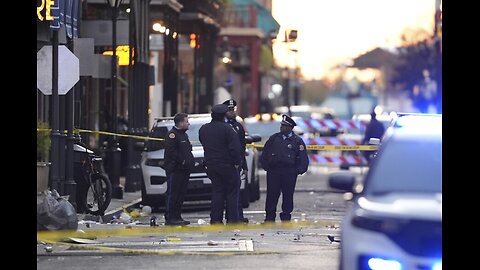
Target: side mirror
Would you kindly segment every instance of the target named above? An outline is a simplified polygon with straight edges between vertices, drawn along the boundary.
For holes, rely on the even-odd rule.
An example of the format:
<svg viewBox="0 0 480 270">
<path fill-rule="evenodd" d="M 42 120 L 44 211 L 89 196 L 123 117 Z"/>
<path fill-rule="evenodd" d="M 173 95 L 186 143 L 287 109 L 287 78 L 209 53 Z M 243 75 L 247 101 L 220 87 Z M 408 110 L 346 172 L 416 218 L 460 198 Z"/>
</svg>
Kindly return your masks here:
<svg viewBox="0 0 480 270">
<path fill-rule="evenodd" d="M 351 172 L 347 171 L 338 171 L 340 172 L 335 172 L 330 175 L 328 179 L 330 188 L 338 189 L 342 190 L 346 192 L 353 192 L 355 181 L 355 177 Z"/>
<path fill-rule="evenodd" d="M 137 151 L 144 151 L 145 147 L 145 142 L 143 141 L 138 141 L 140 142 L 135 142 L 133 146 L 134 150 Z"/>
</svg>

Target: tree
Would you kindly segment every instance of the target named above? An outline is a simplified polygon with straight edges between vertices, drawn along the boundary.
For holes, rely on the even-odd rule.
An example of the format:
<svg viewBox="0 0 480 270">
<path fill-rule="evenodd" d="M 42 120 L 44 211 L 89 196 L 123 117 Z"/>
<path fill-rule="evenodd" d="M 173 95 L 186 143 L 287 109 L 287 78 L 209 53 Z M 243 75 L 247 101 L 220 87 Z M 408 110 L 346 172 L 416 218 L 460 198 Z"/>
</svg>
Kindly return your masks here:
<svg viewBox="0 0 480 270">
<path fill-rule="evenodd" d="M 435 63 L 435 50 L 433 40 L 424 30 L 418 30 L 414 31 L 408 30 L 402 36 L 403 45 L 397 49 L 398 53 L 398 62 L 394 67 L 394 73 L 390 82 L 394 85 L 400 86 L 403 89 L 411 92 L 415 85 L 423 79 L 423 70 L 430 70 L 434 78 L 436 74 Z"/>
</svg>

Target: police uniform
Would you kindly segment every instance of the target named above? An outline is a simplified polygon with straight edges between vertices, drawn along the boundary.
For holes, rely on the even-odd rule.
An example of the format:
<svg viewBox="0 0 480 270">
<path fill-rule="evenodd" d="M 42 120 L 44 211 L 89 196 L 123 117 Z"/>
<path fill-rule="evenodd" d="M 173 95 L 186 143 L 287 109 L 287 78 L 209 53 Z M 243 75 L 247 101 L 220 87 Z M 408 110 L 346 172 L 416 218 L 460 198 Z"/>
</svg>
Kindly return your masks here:
<svg viewBox="0 0 480 270">
<path fill-rule="evenodd" d="M 199 131 L 199 139 L 204 149 L 204 158 L 208 176 L 212 182 L 212 192 L 210 220 L 210 224 L 223 223 L 223 214 L 226 201 L 227 213 L 227 222 L 232 223 L 239 222 L 238 205 L 239 187 L 240 178 L 238 169 L 241 164 L 241 147 L 237 135 L 232 126 L 224 122 L 225 114 L 228 110 L 227 106 L 223 104 L 219 104 L 212 107 L 212 122 L 202 125 Z"/>
<path fill-rule="evenodd" d="M 262 166 L 267 172 L 267 192 L 265 208 L 266 214 L 265 221 L 274 221 L 276 217 L 276 209 L 280 193 L 282 193 L 282 211 L 279 218 L 283 221 L 290 221 L 293 208 L 293 196 L 298 175 L 306 172 L 308 168 L 309 162 L 305 144 L 302 139 L 292 131 L 287 134 L 280 132 L 273 134 L 266 142 L 261 155 L 260 160 Z M 297 123 L 287 115 L 283 115 L 281 125 L 289 126 L 293 128 Z"/>
<path fill-rule="evenodd" d="M 192 146 L 186 133 L 186 130 L 181 130 L 173 126 L 165 138 L 165 166 L 167 178 L 166 206 L 165 217 L 165 225 L 186 225 L 190 223 L 181 219 L 181 210 L 188 184 L 190 171 L 194 166 L 194 158 L 192 152 Z"/>
<path fill-rule="evenodd" d="M 245 170 L 243 171 L 248 171 L 248 167 L 247 165 L 245 153 L 246 153 L 246 149 L 245 130 L 242 124 L 238 122 L 235 118 L 229 119 L 228 117 L 227 121 L 233 128 L 237 134 L 241 146 L 242 162 L 241 169 Z M 239 195 L 239 199 L 238 206 L 239 216 L 240 220 L 244 222 L 244 223 L 248 223 L 248 219 L 244 217 L 242 204 L 240 194 Z M 229 110 L 234 110 L 237 104 L 236 100 L 230 99 L 222 103 L 228 106 Z M 240 186 L 239 188 L 239 193 L 240 191 Z M 241 170 L 239 170 L 240 174 Z M 241 181 L 240 184 L 241 186 Z"/>
<path fill-rule="evenodd" d="M 377 113 L 373 112 L 369 115 L 371 115 L 371 119 L 369 123 L 366 128 L 364 137 L 363 142 L 364 144 L 368 144 L 370 139 L 372 138 L 376 138 L 381 139 L 385 131 L 385 128 L 381 122 L 376 119 L 376 114 Z M 370 163 L 371 155 L 375 153 L 375 151 L 370 151 L 364 150 L 363 154 L 368 163 L 369 161 Z"/>
</svg>

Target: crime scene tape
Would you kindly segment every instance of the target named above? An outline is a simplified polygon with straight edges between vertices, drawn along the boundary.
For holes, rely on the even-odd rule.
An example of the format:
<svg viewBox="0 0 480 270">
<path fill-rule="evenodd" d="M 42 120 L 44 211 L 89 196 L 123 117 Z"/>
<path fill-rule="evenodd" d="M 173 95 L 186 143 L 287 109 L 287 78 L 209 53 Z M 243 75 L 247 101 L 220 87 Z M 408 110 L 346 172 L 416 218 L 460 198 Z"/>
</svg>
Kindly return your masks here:
<svg viewBox="0 0 480 270">
<path fill-rule="evenodd" d="M 335 129 L 341 128 L 350 129 L 366 129 L 367 123 L 362 121 L 354 120 L 340 120 L 326 119 L 320 120 L 322 119 L 310 119 L 302 118 L 297 120 L 296 119 L 297 124 L 304 130 L 320 130 L 324 128 Z"/>
<path fill-rule="evenodd" d="M 362 156 L 326 156 L 324 155 L 308 154 L 311 163 L 314 164 L 335 164 L 342 165 L 340 164 L 359 165 L 364 165 L 364 166 L 368 165 L 368 161 Z"/>
<path fill-rule="evenodd" d="M 306 145 L 306 149 L 309 150 L 325 150 L 346 151 L 354 151 L 361 150 L 359 151 L 366 150 L 377 150 L 379 146 L 375 145 Z M 257 148 L 263 148 L 264 146 L 265 145 L 257 144 L 247 144 L 247 146 L 251 146 Z"/>
<path fill-rule="evenodd" d="M 377 145 L 317 145 L 319 144 L 312 145 L 310 144 L 305 146 L 307 150 L 329 150 L 340 151 L 375 150 L 379 149 Z M 75 129 L 74 132 L 81 133 L 90 133 L 122 137 L 138 139 L 143 140 L 147 140 L 164 141 L 164 138 L 157 138 L 125 134 L 120 134 L 111 132 L 90 130 L 80 129 Z M 245 146 L 251 146 L 257 148 L 262 148 L 265 146 L 262 144 L 256 144 L 252 143 Z M 51 129 L 37 129 L 37 131 L 42 132 L 51 131 Z M 197 141 L 190 141 L 193 143 L 200 143 Z"/>
<path fill-rule="evenodd" d="M 252 224 L 203 225 L 193 226 L 161 226 L 151 227 L 147 225 L 140 226 L 138 225 L 126 227 L 115 229 L 90 229 L 84 232 L 70 230 L 54 231 L 37 231 L 37 241 L 54 241 L 64 239 L 71 237 L 91 239 L 98 237 L 125 236 L 129 236 L 151 234 L 187 233 L 196 232 L 212 232 L 227 231 L 242 230 L 265 229 L 291 229 L 307 227 L 332 227 L 338 225 L 337 223 L 331 220 L 297 221 L 293 220 L 293 222 Z"/>
</svg>

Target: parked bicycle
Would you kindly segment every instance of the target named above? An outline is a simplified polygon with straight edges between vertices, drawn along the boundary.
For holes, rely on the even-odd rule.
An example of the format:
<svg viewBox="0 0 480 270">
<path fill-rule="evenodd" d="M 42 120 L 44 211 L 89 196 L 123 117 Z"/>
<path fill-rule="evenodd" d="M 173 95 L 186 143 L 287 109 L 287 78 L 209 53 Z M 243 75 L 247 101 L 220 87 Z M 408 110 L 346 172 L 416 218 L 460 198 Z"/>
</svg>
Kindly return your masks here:
<svg viewBox="0 0 480 270">
<path fill-rule="evenodd" d="M 112 191 L 112 186 L 110 180 L 104 172 L 102 158 L 96 155 L 81 142 L 76 142 L 74 145 L 74 157 L 75 163 L 74 170 L 75 180 L 77 184 L 77 201 L 77 213 L 87 213 L 95 215 L 104 215 L 105 210 L 107 209 L 111 201 Z"/>
</svg>

